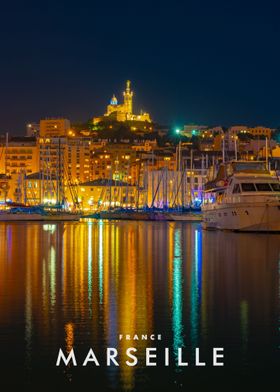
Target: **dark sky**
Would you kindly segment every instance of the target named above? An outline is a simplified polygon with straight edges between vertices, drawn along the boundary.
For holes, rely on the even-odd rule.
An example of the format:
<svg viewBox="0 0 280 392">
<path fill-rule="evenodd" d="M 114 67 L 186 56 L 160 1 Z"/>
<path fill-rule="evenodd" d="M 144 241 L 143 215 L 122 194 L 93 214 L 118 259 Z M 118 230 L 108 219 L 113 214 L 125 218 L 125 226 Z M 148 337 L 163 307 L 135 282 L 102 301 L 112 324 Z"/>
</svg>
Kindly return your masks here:
<svg viewBox="0 0 280 392">
<path fill-rule="evenodd" d="M 103 114 L 108 101 L 113 93 L 120 97 L 126 79 L 131 79 L 134 92 L 136 109 L 149 111 L 153 119 L 164 124 L 182 125 L 191 122 L 222 125 L 245 123 L 255 125 L 280 126 L 280 29 L 278 1 L 205 1 L 200 0 L 170 1 L 83 1 L 69 2 L 59 1 L 10 1 L 2 2 L 0 12 L 0 134 L 7 131 L 17 134 L 25 132 L 25 123 L 49 116 L 65 116 L 73 122 L 84 121 L 95 115 Z"/>
</svg>

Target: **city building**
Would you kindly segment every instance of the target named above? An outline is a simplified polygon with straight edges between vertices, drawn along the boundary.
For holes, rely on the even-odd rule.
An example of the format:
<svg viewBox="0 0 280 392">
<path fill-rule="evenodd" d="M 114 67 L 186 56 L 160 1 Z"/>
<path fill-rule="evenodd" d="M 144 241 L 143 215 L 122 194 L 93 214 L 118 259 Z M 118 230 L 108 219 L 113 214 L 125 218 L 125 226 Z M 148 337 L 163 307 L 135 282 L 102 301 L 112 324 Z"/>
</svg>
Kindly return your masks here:
<svg viewBox="0 0 280 392">
<path fill-rule="evenodd" d="M 108 204 L 108 189 L 110 189 L 111 205 L 135 205 L 135 188 L 142 195 L 146 192 L 144 204 L 151 205 L 157 187 L 157 198 L 154 205 L 158 206 L 166 200 L 168 205 L 173 204 L 176 193 L 181 201 L 200 199 L 205 176 L 204 170 L 218 160 L 239 158 L 251 160 L 265 158 L 266 137 L 268 141 L 268 156 L 277 161 L 279 154 L 279 146 L 271 138 L 272 129 L 263 127 L 233 126 L 226 130 L 220 126 L 213 127 L 191 124 L 185 125 L 184 130 L 179 130 L 180 135 L 194 137 L 192 141 L 177 140 L 177 146 L 167 140 L 164 145 L 153 135 L 140 135 L 138 124 L 142 123 L 141 131 L 145 133 L 155 128 L 157 124 L 152 124 L 149 117 L 137 117 L 133 112 L 133 94 L 128 81 L 124 95 L 124 102 L 119 105 L 114 95 L 103 119 L 113 120 L 105 130 L 127 128 L 136 133 L 124 132 L 122 138 L 118 139 L 111 136 L 106 137 L 106 131 L 100 136 L 91 132 L 81 133 L 78 126 L 76 129 L 71 128 L 69 120 L 62 118 L 53 118 L 41 120 L 39 125 L 35 123 L 27 123 L 27 133 L 34 136 L 16 137 L 0 137 L 0 202 L 9 200 L 20 203 L 38 204 L 42 202 L 51 204 L 64 203 L 70 204 L 79 201 L 83 204 L 83 208 L 96 209 L 102 194 L 102 199 Z M 177 192 L 179 170 L 185 172 L 182 179 L 183 189 Z M 117 184 L 117 190 L 113 190 L 113 184 Z"/>
<path fill-rule="evenodd" d="M 68 119 L 62 118 L 48 118 L 40 120 L 40 137 L 64 137 L 68 135 L 68 133 L 71 133 L 70 125 L 70 121 Z"/>
<path fill-rule="evenodd" d="M 137 194 L 137 187 L 122 181 L 118 181 L 110 179 L 99 179 L 87 182 L 86 182 L 79 185 L 77 190 L 78 192 L 78 199 L 83 210 L 88 210 L 107 209 L 111 207 L 116 207 L 120 206 L 125 207 L 135 207 L 135 205 Z"/>
<path fill-rule="evenodd" d="M 7 201 L 9 188 L 9 181 L 10 177 L 8 177 L 4 174 L 0 174 L 0 204 L 2 204 Z"/>
<path fill-rule="evenodd" d="M 90 173 L 90 166 L 91 168 L 90 157 L 91 151 L 94 147 L 89 138 L 67 138 L 67 146 L 65 152 L 64 159 L 66 163 L 67 172 L 67 176 L 77 183 L 85 182 L 91 180 Z"/>
<path fill-rule="evenodd" d="M 181 171 L 164 169 L 152 171 L 148 171 L 146 180 L 147 188 L 147 205 L 150 207 L 164 208 L 165 207 L 187 206 L 197 202 L 201 203 L 202 200 L 203 186 L 206 181 L 207 169 L 194 169 Z"/>
<path fill-rule="evenodd" d="M 53 175 L 46 177 L 46 173 L 39 172 L 31 174 L 25 177 L 21 188 L 21 192 L 18 191 L 19 196 L 18 202 L 26 203 L 30 205 L 37 205 L 42 203 L 48 205 L 60 205 L 71 206 L 78 203 L 77 188 L 77 184 L 73 184 L 68 182 L 67 180 L 63 181 L 63 189 L 61 189 L 61 185 L 58 177 Z"/>
<path fill-rule="evenodd" d="M 39 161 L 38 148 L 36 138 L 32 137 L 11 137 L 8 139 L 2 139 L 0 146 L 0 173 L 4 174 L 8 176 L 12 174 L 20 174 L 18 173 L 29 174 L 38 171 L 39 165 Z"/>
<path fill-rule="evenodd" d="M 266 145 L 266 140 L 252 140 L 254 139 L 250 140 L 245 144 L 243 144 L 241 150 L 244 151 L 252 151 L 255 156 L 257 157 L 262 156 L 262 150 L 265 151 Z M 276 147 L 276 141 L 269 139 L 268 142 L 268 149 L 269 151 Z"/>
<path fill-rule="evenodd" d="M 261 137 L 259 136 L 265 137 L 270 139 L 271 138 L 272 130 L 273 129 L 261 126 L 256 126 L 258 127 L 248 128 L 247 131 L 248 133 L 256 137 Z"/>
<path fill-rule="evenodd" d="M 143 140 L 142 142 L 136 143 L 131 146 L 132 150 L 140 152 L 149 152 L 153 150 L 157 147 L 157 143 L 156 140 Z"/>
<path fill-rule="evenodd" d="M 184 125 L 183 129 L 180 131 L 181 135 L 187 137 L 191 138 L 193 136 L 200 136 L 205 129 L 209 128 L 205 125 L 200 125 L 192 123 L 193 124 L 190 124 Z"/>
<path fill-rule="evenodd" d="M 242 125 L 240 126 L 233 126 L 229 127 L 228 131 L 231 136 L 246 135 L 251 135 L 255 137 L 264 137 L 271 138 L 272 130 L 271 128 L 260 126 L 253 127 L 249 127 Z"/>
<path fill-rule="evenodd" d="M 42 192 L 41 197 L 44 203 L 48 203 L 52 204 L 57 203 L 61 203 L 64 198 L 64 189 L 65 181 L 68 177 L 67 164 L 65 157 L 67 152 L 67 138 L 59 137 L 41 137 L 38 139 L 39 143 L 39 172 L 43 185 L 41 186 Z"/>
<path fill-rule="evenodd" d="M 240 133 L 247 133 L 247 131 L 248 127 L 244 125 L 238 125 L 236 126 L 232 126 L 228 128 L 228 133 L 229 131 L 230 136 L 235 136 L 239 134 Z"/>
<path fill-rule="evenodd" d="M 90 176 L 92 180 L 103 179 L 112 179 L 126 182 L 133 184 L 137 182 L 137 162 L 138 153 L 132 149 L 130 145 L 117 143 L 119 144 L 109 144 L 104 147 L 105 148 L 95 149 L 93 145 L 91 152 L 91 176 Z"/>
</svg>

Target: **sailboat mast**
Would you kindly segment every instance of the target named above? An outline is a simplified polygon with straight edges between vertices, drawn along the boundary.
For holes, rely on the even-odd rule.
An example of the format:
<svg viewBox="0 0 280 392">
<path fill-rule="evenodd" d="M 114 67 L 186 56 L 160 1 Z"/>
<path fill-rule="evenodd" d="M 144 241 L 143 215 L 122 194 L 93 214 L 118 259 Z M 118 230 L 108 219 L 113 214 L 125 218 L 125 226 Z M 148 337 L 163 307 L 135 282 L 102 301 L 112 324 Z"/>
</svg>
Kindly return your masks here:
<svg viewBox="0 0 280 392">
<path fill-rule="evenodd" d="M 24 171 L 23 177 L 23 181 L 24 197 L 24 205 L 26 205 L 27 201 L 27 183 L 26 185 L 27 180 L 26 171 Z"/>
<path fill-rule="evenodd" d="M 6 134 L 6 141 L 5 156 L 5 175 L 7 179 L 7 162 L 8 146 L 8 131 Z M 5 188 L 4 197 L 4 202 L 6 205 L 7 195 L 7 187 Z"/>
<path fill-rule="evenodd" d="M 58 165 L 57 182 L 57 205 L 61 205 L 61 199 L 60 201 L 61 194 L 60 196 L 61 184 L 61 161 L 60 144 L 60 136 L 58 139 Z"/>
<path fill-rule="evenodd" d="M 182 162 L 182 172 L 181 189 L 181 210 L 183 210 L 184 206 L 184 199 L 185 185 L 184 181 L 185 179 L 185 171 L 184 162 Z"/>
<path fill-rule="evenodd" d="M 8 145 L 8 136 L 9 138 L 8 133 L 7 131 L 6 136 L 6 142 L 5 157 L 5 175 L 7 175 L 7 161 Z"/>
<path fill-rule="evenodd" d="M 152 200 L 154 196 L 154 149 L 152 152 Z M 153 206 L 153 200 L 152 202 L 152 208 Z"/>
<path fill-rule="evenodd" d="M 266 136 L 265 143 L 265 152 L 266 164 L 266 168 L 268 171 L 268 140 Z"/>
<path fill-rule="evenodd" d="M 192 198 L 194 186 L 194 182 L 193 169 L 193 149 L 191 149 L 191 154 L 190 171 L 190 205 L 192 205 Z"/>
</svg>

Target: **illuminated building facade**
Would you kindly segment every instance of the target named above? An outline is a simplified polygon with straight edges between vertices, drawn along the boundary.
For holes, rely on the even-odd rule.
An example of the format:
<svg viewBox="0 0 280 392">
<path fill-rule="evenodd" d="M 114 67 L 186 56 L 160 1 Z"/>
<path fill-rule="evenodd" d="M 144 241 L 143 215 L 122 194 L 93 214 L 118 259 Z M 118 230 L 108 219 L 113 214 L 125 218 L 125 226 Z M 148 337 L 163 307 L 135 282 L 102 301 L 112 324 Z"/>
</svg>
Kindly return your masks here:
<svg viewBox="0 0 280 392">
<path fill-rule="evenodd" d="M 42 190 L 41 198 L 44 203 L 59 203 L 64 197 L 63 178 L 64 180 L 67 168 L 65 160 L 65 157 L 67 149 L 67 139 L 60 137 L 39 137 L 39 171 L 42 182 L 41 188 Z"/>
<path fill-rule="evenodd" d="M 91 151 L 91 180 L 101 179 L 105 179 L 103 178 L 118 180 L 127 182 L 134 185 L 137 181 L 137 166 L 139 161 L 137 152 L 131 149 L 131 146 L 124 144 L 107 144 L 104 148 L 100 149 L 96 149 Z"/>
<path fill-rule="evenodd" d="M 202 198 L 203 186 L 206 181 L 206 177 L 207 169 L 201 169 L 187 170 L 184 172 L 164 169 L 162 170 L 148 171 L 146 180 L 147 186 L 147 194 L 146 198 L 148 207 L 153 207 L 162 208 L 169 207 L 186 206 L 194 202 L 201 202 Z"/>
<path fill-rule="evenodd" d="M 65 137 L 70 131 L 70 122 L 68 119 L 62 118 L 45 118 L 47 119 L 40 120 L 40 137 Z"/>
<path fill-rule="evenodd" d="M 30 137 L 13 137 L 8 140 L 3 142 L 0 146 L 0 173 L 5 174 L 8 176 L 14 174 L 22 173 L 29 174 L 38 171 L 38 148 L 37 143 L 35 138 Z"/>
<path fill-rule="evenodd" d="M 7 199 L 8 198 L 9 184 L 9 179 L 6 175 L 2 174 L 0 174 L 0 203 L 4 203 Z"/>
<path fill-rule="evenodd" d="M 39 165 L 39 161 L 38 146 L 36 138 L 30 137 L 12 137 L 1 140 L 0 151 L 0 201 L 12 201 L 21 202 L 24 197 L 24 192 L 23 185 L 26 176 L 34 172 L 38 171 Z"/>
<path fill-rule="evenodd" d="M 228 131 L 230 134 L 231 135 L 246 134 L 251 135 L 255 137 L 260 137 L 260 136 L 264 137 L 271 138 L 272 130 L 273 129 L 261 126 L 252 127 L 242 126 L 233 126 L 229 128 Z"/>
<path fill-rule="evenodd" d="M 84 182 L 90 180 L 90 157 L 92 146 L 91 142 L 86 138 L 67 138 L 67 145 L 65 153 L 65 159 L 67 166 L 67 175 L 74 181 L 78 183 Z"/>
<path fill-rule="evenodd" d="M 40 168 L 41 178 L 44 183 L 43 187 L 44 191 L 43 199 L 52 203 L 56 200 L 57 189 L 54 189 L 54 180 L 60 179 L 61 184 L 58 193 L 60 193 L 60 198 L 65 197 L 64 187 L 70 186 L 73 187 L 82 182 L 89 181 L 90 179 L 90 160 L 91 142 L 86 138 L 53 137 L 39 138 L 40 156 Z"/>
<path fill-rule="evenodd" d="M 129 207 L 135 206 L 135 202 L 137 193 L 137 189 L 135 185 L 134 186 L 124 182 L 120 181 L 110 180 L 106 180 L 99 179 L 97 180 L 91 181 L 83 183 L 78 186 L 78 198 L 80 202 L 81 207 L 85 210 L 97 210 L 98 208 L 105 209 L 118 206 Z"/>
<path fill-rule="evenodd" d="M 145 140 L 141 143 L 135 144 L 131 146 L 132 150 L 140 152 L 149 152 L 156 148 L 157 147 L 157 143 L 156 140 Z"/>
<path fill-rule="evenodd" d="M 93 124 L 97 124 L 101 122 L 111 121 L 126 122 L 124 121 L 142 122 L 146 122 L 150 123 L 151 121 L 149 113 L 145 113 L 135 114 L 133 112 L 133 96 L 134 94 L 130 87 L 131 83 L 129 80 L 126 83 L 126 88 L 123 94 L 123 99 L 124 97 L 123 103 L 119 104 L 117 99 L 115 95 L 111 98 L 110 103 L 107 107 L 107 111 L 103 116 L 99 117 L 95 117 L 93 120 Z"/>
<path fill-rule="evenodd" d="M 271 138 L 271 134 L 272 132 L 271 128 L 264 127 L 260 126 L 259 126 L 252 128 L 248 128 L 247 131 L 252 135 L 256 137 L 261 136 L 266 137 L 270 139 Z"/>
</svg>

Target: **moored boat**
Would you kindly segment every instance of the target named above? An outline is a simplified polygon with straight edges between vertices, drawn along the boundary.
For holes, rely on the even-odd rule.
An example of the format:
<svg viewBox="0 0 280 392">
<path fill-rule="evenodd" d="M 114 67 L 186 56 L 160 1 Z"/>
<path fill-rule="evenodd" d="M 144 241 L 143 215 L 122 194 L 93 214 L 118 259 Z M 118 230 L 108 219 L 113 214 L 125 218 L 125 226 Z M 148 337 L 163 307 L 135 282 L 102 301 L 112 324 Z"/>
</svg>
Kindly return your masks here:
<svg viewBox="0 0 280 392">
<path fill-rule="evenodd" d="M 9 221 L 55 221 L 53 222 L 62 221 L 79 221 L 82 214 L 68 211 L 50 211 L 45 209 L 40 206 L 28 207 L 22 206 L 24 207 L 17 207 L 11 208 L 7 210 L 0 211 L 0 222 Z"/>
<path fill-rule="evenodd" d="M 274 232 L 280 231 L 280 183 L 278 178 L 267 170 L 264 162 L 233 161 L 221 165 L 218 172 L 216 180 L 206 183 L 204 199 L 202 207 L 203 215 L 203 228 L 208 229 L 217 229 L 239 231 L 251 231 Z"/>
<path fill-rule="evenodd" d="M 168 214 L 168 220 L 175 221 L 195 222 L 201 222 L 202 220 L 202 215 L 201 213 L 185 212 L 181 212 L 175 213 L 177 212 L 173 212 Z"/>
</svg>

